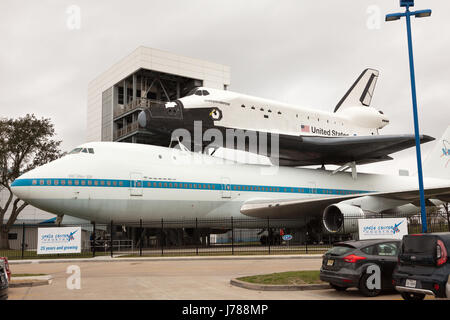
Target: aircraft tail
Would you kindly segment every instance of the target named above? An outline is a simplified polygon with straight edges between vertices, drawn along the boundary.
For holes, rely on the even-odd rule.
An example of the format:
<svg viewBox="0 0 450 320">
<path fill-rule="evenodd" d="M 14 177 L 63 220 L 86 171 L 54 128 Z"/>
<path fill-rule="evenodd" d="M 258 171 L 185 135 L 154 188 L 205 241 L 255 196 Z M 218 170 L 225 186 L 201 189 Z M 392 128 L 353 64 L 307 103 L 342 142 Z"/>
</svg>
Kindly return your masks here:
<svg viewBox="0 0 450 320">
<path fill-rule="evenodd" d="M 364 106 L 369 106 L 371 102 L 377 79 L 379 74 L 378 70 L 368 68 L 364 70 L 361 74 L 335 107 L 334 112 L 338 112 L 338 110 L 342 110 L 347 107 Z"/>
<path fill-rule="evenodd" d="M 425 177 L 448 179 L 450 180 L 450 126 L 448 126 L 445 132 L 441 138 L 437 141 L 433 149 L 424 162 L 423 173 Z"/>
</svg>

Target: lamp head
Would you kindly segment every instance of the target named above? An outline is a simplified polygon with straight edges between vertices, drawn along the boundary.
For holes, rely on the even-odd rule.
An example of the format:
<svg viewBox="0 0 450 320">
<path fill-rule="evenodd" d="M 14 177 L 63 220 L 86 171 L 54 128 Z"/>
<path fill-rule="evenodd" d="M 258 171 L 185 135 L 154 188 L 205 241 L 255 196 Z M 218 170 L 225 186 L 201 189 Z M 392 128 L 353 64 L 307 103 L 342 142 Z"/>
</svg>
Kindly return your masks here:
<svg viewBox="0 0 450 320">
<path fill-rule="evenodd" d="M 430 16 L 432 11 L 429 9 L 425 10 L 420 10 L 415 12 L 414 14 L 416 18 L 428 17 Z"/>
</svg>

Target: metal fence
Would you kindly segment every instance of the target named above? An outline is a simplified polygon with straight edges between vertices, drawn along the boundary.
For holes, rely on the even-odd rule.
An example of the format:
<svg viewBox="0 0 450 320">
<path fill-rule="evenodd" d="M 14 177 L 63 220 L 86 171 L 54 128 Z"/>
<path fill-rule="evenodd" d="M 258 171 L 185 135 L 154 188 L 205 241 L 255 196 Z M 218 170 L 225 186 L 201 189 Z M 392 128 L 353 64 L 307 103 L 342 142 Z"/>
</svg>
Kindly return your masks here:
<svg viewBox="0 0 450 320">
<path fill-rule="evenodd" d="M 37 254 L 37 228 L 55 228 L 56 224 L 29 224 L 15 225 L 10 232 L 10 249 L 0 249 L 0 256 L 6 256 L 10 259 L 31 259 L 87 257 L 105 256 L 124 257 L 147 256 L 189 256 L 212 255 L 252 255 L 275 254 L 320 254 L 325 252 L 336 242 L 358 238 L 358 217 L 346 217 L 343 228 L 338 233 L 331 233 L 324 230 L 320 219 L 306 217 L 302 219 L 238 219 L 234 218 L 218 219 L 194 219 L 122 222 L 118 223 L 112 221 L 107 224 L 94 223 L 96 224 L 76 225 L 82 229 L 82 246 L 81 253 L 73 254 Z M 449 215 L 443 211 L 435 210 L 428 213 L 428 232 L 450 232 Z M 409 234 L 422 232 L 420 214 L 407 217 Z M 388 215 L 373 215 L 369 218 L 382 218 L 403 217 L 399 213 Z"/>
</svg>

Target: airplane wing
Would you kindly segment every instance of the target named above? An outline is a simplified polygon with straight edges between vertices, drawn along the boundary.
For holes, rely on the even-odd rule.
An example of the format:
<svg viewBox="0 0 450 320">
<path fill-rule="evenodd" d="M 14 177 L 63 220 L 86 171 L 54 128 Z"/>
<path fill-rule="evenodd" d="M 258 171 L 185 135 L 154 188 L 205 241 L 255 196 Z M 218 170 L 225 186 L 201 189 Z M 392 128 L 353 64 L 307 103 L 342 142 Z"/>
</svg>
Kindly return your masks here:
<svg viewBox="0 0 450 320">
<path fill-rule="evenodd" d="M 250 200 L 244 203 L 240 209 L 241 213 L 247 216 L 261 218 L 277 218 L 286 219 L 303 217 L 306 215 L 321 215 L 324 209 L 330 205 L 346 200 L 352 199 L 365 196 L 380 197 L 398 200 L 402 200 L 406 202 L 416 202 L 420 197 L 418 189 L 410 190 L 388 192 L 377 192 L 362 194 L 347 195 L 327 197 L 314 197 L 298 199 L 260 199 Z M 446 187 L 425 189 L 425 197 L 445 201 L 450 200 L 450 186 Z"/>
<path fill-rule="evenodd" d="M 295 137 L 291 136 L 280 136 L 279 145 L 279 155 L 278 157 L 279 165 L 288 166 L 299 166 L 329 164 L 342 165 L 349 162 L 356 162 L 356 164 L 364 164 L 393 159 L 388 155 L 411 147 L 415 146 L 415 139 L 414 135 L 377 135 L 375 136 L 332 137 L 304 136 Z M 435 139 L 426 135 L 422 135 L 420 139 L 422 143 L 433 141 Z"/>
</svg>

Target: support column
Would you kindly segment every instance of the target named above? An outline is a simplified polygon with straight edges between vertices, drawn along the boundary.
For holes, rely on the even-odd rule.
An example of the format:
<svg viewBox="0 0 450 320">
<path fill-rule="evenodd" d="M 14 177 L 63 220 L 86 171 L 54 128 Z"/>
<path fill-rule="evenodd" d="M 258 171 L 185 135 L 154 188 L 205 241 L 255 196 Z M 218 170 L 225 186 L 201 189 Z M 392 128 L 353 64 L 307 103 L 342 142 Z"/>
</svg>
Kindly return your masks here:
<svg viewBox="0 0 450 320">
<path fill-rule="evenodd" d="M 123 94 L 124 106 L 126 106 L 128 101 L 126 100 L 128 100 L 127 96 L 127 92 L 128 86 L 127 88 L 127 83 L 126 78 L 123 82 L 123 92 L 124 92 Z"/>
<path fill-rule="evenodd" d="M 136 101 L 137 95 L 137 88 L 136 90 L 137 82 L 137 75 L 134 73 L 132 77 L 132 97 L 133 101 Z"/>
</svg>

